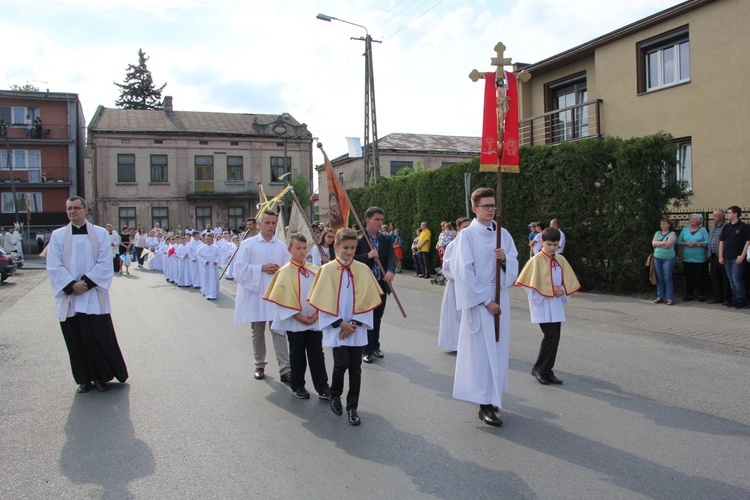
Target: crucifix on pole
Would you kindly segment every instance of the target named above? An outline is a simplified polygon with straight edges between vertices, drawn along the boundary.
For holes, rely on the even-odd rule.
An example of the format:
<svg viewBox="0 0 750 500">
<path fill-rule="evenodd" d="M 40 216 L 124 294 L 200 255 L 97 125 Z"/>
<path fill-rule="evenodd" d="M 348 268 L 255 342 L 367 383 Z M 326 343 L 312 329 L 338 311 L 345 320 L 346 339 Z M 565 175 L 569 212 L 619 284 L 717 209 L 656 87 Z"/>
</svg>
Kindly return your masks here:
<svg viewBox="0 0 750 500">
<path fill-rule="evenodd" d="M 515 82 L 511 82 L 506 79 L 506 73 L 503 68 L 512 64 L 512 59 L 504 57 L 505 45 L 499 41 L 494 48 L 496 56 L 491 59 L 491 64 L 498 69 L 493 73 L 481 73 L 475 69 L 468 75 L 472 81 L 476 82 L 480 79 L 494 78 L 495 99 L 494 108 L 494 119 L 488 121 L 488 110 L 485 106 L 485 128 L 489 123 L 496 122 L 495 130 L 483 130 L 482 151 L 482 159 L 479 170 L 496 172 L 496 210 L 495 219 L 497 230 L 497 248 L 502 248 L 502 235 L 501 231 L 502 217 L 502 174 L 504 170 L 518 172 L 518 138 L 514 137 L 506 146 L 505 142 L 506 120 L 509 109 L 509 102 L 516 97 L 508 95 L 508 88 L 512 87 L 515 91 Z M 501 263 L 498 259 L 496 267 L 495 279 L 496 283 L 495 302 L 500 305 L 501 279 Z M 499 314 L 494 316 L 495 326 L 495 341 L 499 342 L 500 319 Z M 518 78 L 524 82 L 528 81 L 531 74 L 524 70 L 519 73 Z M 485 158 L 493 158 L 493 163 L 485 162 Z M 517 121 L 517 113 L 512 113 L 513 119 Z M 517 109 L 518 103 L 513 101 L 512 105 Z M 513 73 L 507 73 L 512 77 L 517 77 Z M 513 128 L 517 132 L 517 122 Z M 516 161 L 506 161 L 511 157 Z"/>
</svg>

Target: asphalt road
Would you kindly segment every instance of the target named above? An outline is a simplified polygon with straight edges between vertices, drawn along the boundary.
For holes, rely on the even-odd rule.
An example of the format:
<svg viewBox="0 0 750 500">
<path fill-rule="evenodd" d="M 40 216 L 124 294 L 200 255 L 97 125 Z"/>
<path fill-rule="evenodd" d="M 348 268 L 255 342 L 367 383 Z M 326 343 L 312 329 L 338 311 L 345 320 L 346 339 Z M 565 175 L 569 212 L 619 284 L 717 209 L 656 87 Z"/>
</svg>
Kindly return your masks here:
<svg viewBox="0 0 750 500">
<path fill-rule="evenodd" d="M 529 373 L 542 333 L 529 322 L 523 292 L 513 291 L 509 392 L 504 397 L 503 428 L 491 428 L 478 421 L 476 406 L 451 398 L 455 356 L 437 347 L 437 326 L 442 288 L 406 274 L 397 276 L 397 291 L 409 317 L 403 319 L 390 298 L 381 335 L 385 358 L 364 367 L 359 427 L 353 427 L 317 399 L 297 400 L 279 379 L 274 358 L 270 355 L 266 381 L 254 381 L 249 325 L 232 324 L 235 284 L 223 282 L 219 301 L 205 301 L 197 291 L 174 288 L 157 273 L 134 271 L 130 277 L 116 277 L 112 288 L 113 318 L 131 378 L 105 393 L 76 394 L 45 271 L 25 269 L 0 288 L 0 498 L 313 498 L 433 498 L 456 499 L 495 498 L 610 498 L 750 498 L 750 386 L 747 382 L 748 349 L 664 333 L 662 324 L 695 312 L 686 308 L 667 308 L 652 330 L 646 325 L 602 320 L 601 297 L 583 294 L 573 299 L 570 319 L 565 325 L 555 374 L 566 381 L 562 387 L 540 386 Z M 606 307 L 616 311 L 640 306 L 631 300 L 608 297 Z"/>
</svg>

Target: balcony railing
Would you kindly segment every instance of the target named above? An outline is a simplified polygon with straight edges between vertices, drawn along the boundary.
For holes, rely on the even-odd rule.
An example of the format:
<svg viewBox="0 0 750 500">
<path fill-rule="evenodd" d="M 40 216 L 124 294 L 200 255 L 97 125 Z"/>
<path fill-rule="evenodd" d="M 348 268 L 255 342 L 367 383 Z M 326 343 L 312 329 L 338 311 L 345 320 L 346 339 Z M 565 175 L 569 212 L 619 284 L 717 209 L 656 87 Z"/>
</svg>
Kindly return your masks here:
<svg viewBox="0 0 750 500">
<path fill-rule="evenodd" d="M 70 127 L 66 125 L 43 124 L 41 128 L 41 134 L 39 134 L 36 128 L 33 125 L 28 136 L 24 125 L 14 125 L 8 126 L 8 140 L 33 140 L 37 139 L 42 140 L 67 140 L 71 139 Z"/>
<path fill-rule="evenodd" d="M 189 182 L 189 195 L 210 196 L 216 195 L 220 196 L 243 195 L 247 195 L 256 192 L 256 184 L 252 181 L 238 181 L 216 180 L 200 180 Z"/>
<path fill-rule="evenodd" d="M 13 175 L 15 181 L 25 183 L 33 183 L 48 184 L 52 183 L 59 184 L 68 184 L 70 181 L 70 169 L 63 167 L 43 167 L 39 168 L 21 169 L 14 168 Z M 10 182 L 10 172 L 7 168 L 0 170 L 0 182 Z"/>
<path fill-rule="evenodd" d="M 601 138 L 600 116 L 602 100 L 598 99 L 538 115 L 519 121 L 519 145 L 551 145 L 563 142 L 595 138 Z"/>
</svg>

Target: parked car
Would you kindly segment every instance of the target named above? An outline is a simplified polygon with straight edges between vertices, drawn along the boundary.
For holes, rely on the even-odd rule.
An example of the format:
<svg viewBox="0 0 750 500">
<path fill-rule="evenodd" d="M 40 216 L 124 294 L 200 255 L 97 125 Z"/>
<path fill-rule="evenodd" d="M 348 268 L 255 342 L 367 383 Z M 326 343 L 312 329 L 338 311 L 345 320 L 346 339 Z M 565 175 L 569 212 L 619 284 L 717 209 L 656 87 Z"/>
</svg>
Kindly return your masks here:
<svg viewBox="0 0 750 500">
<path fill-rule="evenodd" d="M 13 262 L 17 265 L 17 269 L 22 269 L 24 265 L 24 258 L 22 254 L 18 252 L 9 250 L 7 247 L 1 246 L 0 247 L 8 253 L 9 253 Z"/>
<path fill-rule="evenodd" d="M 4 247 L 0 247 L 0 282 L 4 281 L 9 277 L 15 274 L 17 269 L 17 265 L 14 261 L 13 257 L 10 252 L 5 249 Z"/>
</svg>

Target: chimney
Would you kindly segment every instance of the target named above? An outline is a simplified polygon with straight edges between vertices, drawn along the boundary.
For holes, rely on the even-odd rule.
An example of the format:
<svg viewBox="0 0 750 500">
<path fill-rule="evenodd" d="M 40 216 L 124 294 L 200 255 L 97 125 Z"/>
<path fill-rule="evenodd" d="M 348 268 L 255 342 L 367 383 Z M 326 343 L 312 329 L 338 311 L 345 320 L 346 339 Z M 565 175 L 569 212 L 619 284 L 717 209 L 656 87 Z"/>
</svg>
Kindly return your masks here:
<svg viewBox="0 0 750 500">
<path fill-rule="evenodd" d="M 169 115 L 173 114 L 173 100 L 172 96 L 165 96 L 163 106 L 164 112 Z"/>
</svg>

